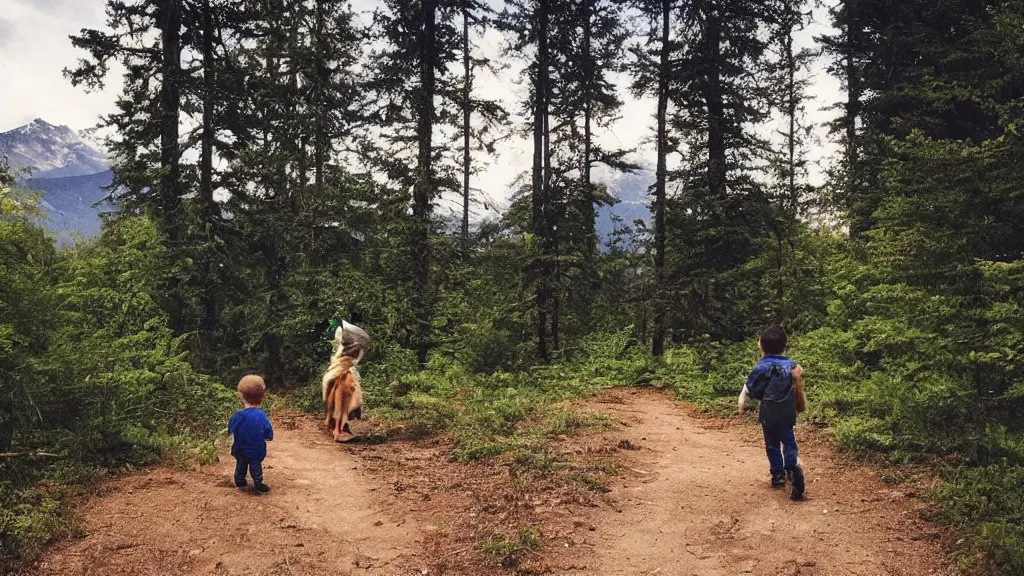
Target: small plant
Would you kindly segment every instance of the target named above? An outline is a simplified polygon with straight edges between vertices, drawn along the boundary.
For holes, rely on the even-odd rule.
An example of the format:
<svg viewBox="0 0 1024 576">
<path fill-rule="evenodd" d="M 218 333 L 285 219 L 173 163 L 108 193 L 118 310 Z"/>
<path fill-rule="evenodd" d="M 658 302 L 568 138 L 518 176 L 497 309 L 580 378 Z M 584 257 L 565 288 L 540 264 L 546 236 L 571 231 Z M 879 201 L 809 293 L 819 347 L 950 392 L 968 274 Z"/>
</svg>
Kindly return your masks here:
<svg viewBox="0 0 1024 576">
<path fill-rule="evenodd" d="M 480 543 L 479 548 L 485 555 L 504 559 L 519 552 L 537 550 L 541 543 L 541 534 L 531 526 L 521 526 L 513 538 L 503 538 L 491 535 Z"/>
<path fill-rule="evenodd" d="M 581 471 L 577 471 L 569 474 L 566 478 L 570 481 L 579 483 L 596 492 L 605 493 L 611 492 L 611 489 L 601 481 L 589 473 Z"/>
<path fill-rule="evenodd" d="M 616 463 L 612 461 L 605 460 L 594 463 L 588 466 L 586 470 L 593 472 L 599 472 L 608 476 L 615 476 L 619 474 L 620 470 L 620 466 Z"/>
<path fill-rule="evenodd" d="M 552 452 L 547 444 L 541 446 L 533 445 L 521 446 L 514 451 L 512 459 L 512 465 L 518 468 L 536 470 L 543 473 L 551 473 L 556 471 L 560 466 L 558 456 Z"/>
<path fill-rule="evenodd" d="M 13 570 L 17 563 L 28 562 L 36 559 L 49 543 L 59 538 L 77 534 L 80 529 L 64 489 L 50 486 L 47 490 L 31 489 L 16 491 L 9 482 L 0 482 L 0 571 Z"/>
</svg>

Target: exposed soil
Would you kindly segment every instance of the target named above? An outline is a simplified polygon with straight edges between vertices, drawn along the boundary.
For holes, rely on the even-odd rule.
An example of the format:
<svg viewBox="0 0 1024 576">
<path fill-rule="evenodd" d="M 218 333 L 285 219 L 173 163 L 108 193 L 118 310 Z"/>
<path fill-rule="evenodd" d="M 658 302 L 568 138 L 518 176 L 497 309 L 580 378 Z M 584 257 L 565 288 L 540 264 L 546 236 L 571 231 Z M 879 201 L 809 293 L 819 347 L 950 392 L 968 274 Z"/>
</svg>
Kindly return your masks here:
<svg viewBox="0 0 1024 576">
<path fill-rule="evenodd" d="M 374 494 L 372 481 L 359 470 L 359 461 L 347 455 L 308 417 L 275 418 L 275 440 L 268 444 L 268 455 L 264 463 L 264 479 L 272 491 L 262 496 L 233 486 L 234 459 L 224 451 L 217 464 L 190 472 L 165 467 L 112 480 L 80 509 L 86 537 L 59 545 L 34 569 L 39 574 L 70 575 L 153 575 L 186 574 L 251 575 L 348 574 L 359 566 L 366 575 L 413 574 L 421 548 L 422 531 L 416 520 Z"/>
<path fill-rule="evenodd" d="M 467 465 L 448 463 L 444 439 L 337 445 L 313 416 L 278 415 L 265 466 L 265 479 L 273 491 L 263 496 L 235 488 L 230 480 L 234 460 L 224 452 L 219 463 L 194 472 L 162 467 L 110 481 L 79 507 L 85 537 L 56 545 L 28 574 L 80 575 L 89 574 L 457 575 L 524 574 L 591 575 L 901 575 L 954 574 L 943 559 L 940 530 L 918 519 L 922 505 L 905 486 L 887 487 L 873 470 L 844 461 L 807 429 L 798 429 L 802 463 L 808 476 L 807 501 L 794 504 L 785 492 L 768 487 L 767 463 L 758 428 L 752 423 L 701 416 L 659 392 L 629 389 L 608 391 L 578 406 L 583 410 L 613 414 L 619 426 L 556 441 L 554 468 L 531 462 L 492 461 Z M 354 431 L 365 432 L 367 424 L 360 421 Z"/>
<path fill-rule="evenodd" d="M 601 509 L 578 519 L 585 527 L 572 533 L 570 542 L 582 551 L 555 571 L 560 574 L 645 575 L 784 575 L 859 576 L 951 574 L 941 549 L 941 531 L 919 519 L 921 504 L 899 489 L 880 483 L 877 472 L 841 460 L 807 428 L 798 428 L 797 435 L 801 447 L 800 460 L 807 476 L 806 501 L 791 502 L 788 489 L 770 489 L 767 460 L 759 427 L 749 422 L 701 417 L 657 392 L 624 390 L 607 392 L 598 398 L 599 410 L 613 413 L 624 426 L 613 432 L 580 439 L 579 444 L 591 450 L 616 446 L 625 439 L 634 449 L 624 453 L 622 473 L 611 484 L 612 510 Z"/>
</svg>

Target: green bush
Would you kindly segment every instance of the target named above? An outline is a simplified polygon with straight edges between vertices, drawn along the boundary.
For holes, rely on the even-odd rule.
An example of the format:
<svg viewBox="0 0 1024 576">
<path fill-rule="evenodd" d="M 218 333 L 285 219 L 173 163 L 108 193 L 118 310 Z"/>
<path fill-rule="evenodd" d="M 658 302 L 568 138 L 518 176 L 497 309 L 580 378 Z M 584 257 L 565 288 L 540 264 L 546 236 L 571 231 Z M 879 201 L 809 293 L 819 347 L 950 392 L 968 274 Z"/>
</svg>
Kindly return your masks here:
<svg viewBox="0 0 1024 576">
<path fill-rule="evenodd" d="M 76 533 L 78 528 L 75 522 L 74 512 L 63 492 L 59 490 L 48 491 L 29 488 L 19 490 L 10 482 L 0 482 L 0 570 L 14 569 L 16 560 L 33 560 L 44 550 L 46 544 L 55 538 Z"/>
<path fill-rule="evenodd" d="M 173 336 L 165 310 L 163 277 L 164 245 L 158 229 L 145 217 L 126 217 L 110 223 L 96 242 L 57 253 L 44 232 L 26 219 L 28 212 L 0 186 L 0 273 L 5 279 L 0 285 L 0 452 L 48 452 L 57 458 L 15 457 L 0 462 L 0 566 L 32 558 L 48 542 L 73 528 L 62 485 L 77 483 L 110 471 L 147 464 L 169 456 L 181 462 L 209 463 L 213 456 L 212 439 L 222 430 L 236 402 L 233 392 L 194 369 L 188 361 L 184 337 Z"/>
<path fill-rule="evenodd" d="M 1024 466 L 1003 463 L 979 468 L 958 467 L 947 470 L 944 475 L 945 482 L 937 488 L 937 495 L 942 504 L 939 519 L 956 526 L 971 527 L 974 534 L 973 539 L 976 545 L 987 552 L 991 562 L 1009 574 L 1024 574 L 1024 478 Z"/>
</svg>

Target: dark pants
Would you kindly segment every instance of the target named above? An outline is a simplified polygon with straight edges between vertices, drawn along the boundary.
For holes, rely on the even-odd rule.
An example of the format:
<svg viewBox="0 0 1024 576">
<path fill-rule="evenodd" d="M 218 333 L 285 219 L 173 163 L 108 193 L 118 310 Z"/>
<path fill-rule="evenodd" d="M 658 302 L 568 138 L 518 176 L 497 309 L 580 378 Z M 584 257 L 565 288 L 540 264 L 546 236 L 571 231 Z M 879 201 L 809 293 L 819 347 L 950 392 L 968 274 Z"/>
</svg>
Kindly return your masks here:
<svg viewBox="0 0 1024 576">
<path fill-rule="evenodd" d="M 775 473 L 780 473 L 786 470 L 793 470 L 797 468 L 798 450 L 794 432 L 792 427 L 779 428 L 762 426 L 763 430 L 767 456 L 770 464 L 770 472 Z"/>
<path fill-rule="evenodd" d="M 262 484 L 263 477 L 262 464 L 262 460 L 251 460 L 241 453 L 235 453 L 236 465 L 234 477 L 235 484 L 241 484 L 245 482 L 247 471 L 252 478 L 255 484 Z"/>
</svg>

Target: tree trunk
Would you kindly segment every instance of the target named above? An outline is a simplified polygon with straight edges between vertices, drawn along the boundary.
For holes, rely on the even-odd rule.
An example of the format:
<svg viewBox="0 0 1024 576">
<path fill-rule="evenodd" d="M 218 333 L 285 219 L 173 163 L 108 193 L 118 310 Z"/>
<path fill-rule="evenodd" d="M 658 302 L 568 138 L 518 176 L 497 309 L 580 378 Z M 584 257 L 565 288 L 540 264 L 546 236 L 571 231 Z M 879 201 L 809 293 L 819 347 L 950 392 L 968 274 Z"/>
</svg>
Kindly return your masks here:
<svg viewBox="0 0 1024 576">
<path fill-rule="evenodd" d="M 784 39 L 784 48 L 787 61 L 787 101 L 788 131 L 787 135 L 788 153 L 787 175 L 788 179 L 788 191 L 790 207 L 794 214 L 798 209 L 799 201 L 796 183 L 796 132 L 797 94 L 796 81 L 797 63 L 793 48 L 793 37 L 798 17 L 794 4 L 796 0 L 789 0 L 788 5 L 789 10 L 786 35 Z"/>
<path fill-rule="evenodd" d="M 180 101 L 181 43 L 180 37 L 181 15 L 180 0 L 162 0 L 161 21 L 162 60 L 161 105 L 161 147 L 160 162 L 162 171 L 161 188 L 164 209 L 168 212 L 167 216 L 174 220 L 177 216 L 176 212 L 180 204 L 178 183 L 180 179 L 179 122 Z"/>
<path fill-rule="evenodd" d="M 204 0 L 203 7 L 202 53 L 204 86 L 203 97 L 203 126 L 201 139 L 200 182 L 200 214 L 209 252 L 205 259 L 205 282 L 210 283 L 201 288 L 202 317 L 200 327 L 204 332 L 212 332 L 217 326 L 217 308 L 213 283 L 216 270 L 214 265 L 212 242 L 214 234 L 216 206 L 213 197 L 212 168 L 215 134 L 214 117 L 215 63 L 213 43 L 214 33 L 212 11 L 210 0 Z"/>
<path fill-rule="evenodd" d="M 535 271 L 538 275 L 536 291 L 538 357 L 545 362 L 549 359 L 547 344 L 547 303 L 548 290 L 546 224 L 547 180 L 545 172 L 547 109 L 548 55 L 547 50 L 548 4 L 547 0 L 539 0 L 537 17 L 538 19 L 536 68 L 534 82 L 534 120 L 533 125 L 534 147 L 532 175 L 532 224 L 538 255 Z"/>
<path fill-rule="evenodd" d="M 304 118 L 298 122 L 298 130 L 286 129 L 289 135 L 287 148 L 294 153 L 294 186 L 289 186 L 289 207 L 293 216 L 297 219 L 301 217 L 302 209 L 308 182 L 308 160 L 307 156 L 308 140 L 308 129 Z M 295 61 L 297 57 L 293 51 L 298 49 L 302 42 L 297 24 L 293 24 L 286 41 L 286 50 L 292 53 L 287 56 L 290 66 L 290 78 L 288 100 L 292 102 L 299 102 L 301 98 L 299 79 L 300 71 Z M 295 22 L 299 16 L 289 13 L 289 20 Z M 298 7 L 294 3 L 290 4 L 285 3 L 294 11 L 298 11 Z M 287 178 L 287 169 L 284 177 Z"/>
<path fill-rule="evenodd" d="M 706 13 L 706 49 L 708 76 L 706 80 L 704 96 L 708 114 L 708 180 L 709 192 L 716 203 L 725 198 L 727 192 L 726 177 L 726 156 L 724 104 L 721 83 L 721 16 L 715 2 L 708 2 Z"/>
<path fill-rule="evenodd" d="M 325 16 L 322 0 L 317 0 L 315 4 L 315 21 L 316 31 L 314 37 L 317 46 L 316 55 L 316 81 L 314 101 L 317 116 L 314 140 L 314 185 L 318 194 L 322 193 L 324 182 L 324 171 L 327 156 L 330 112 L 326 101 L 327 85 L 329 81 L 330 70 L 323 60 L 323 54 L 326 49 L 324 37 Z"/>
<path fill-rule="evenodd" d="M 793 36 L 797 23 L 798 15 L 794 0 L 787 0 L 786 28 L 783 40 L 783 50 L 786 61 L 786 114 L 788 118 L 786 179 L 787 195 L 786 201 L 779 202 L 784 208 L 788 206 L 791 212 L 784 215 L 795 217 L 799 206 L 798 191 L 796 185 L 796 129 L 797 93 L 796 82 L 797 62 L 793 47 Z M 784 238 L 782 230 L 777 223 L 773 227 L 777 248 L 776 322 L 783 322 L 785 313 L 784 307 L 785 293 L 784 270 Z"/>
<path fill-rule="evenodd" d="M 201 157 L 200 199 L 204 218 L 209 222 L 213 214 L 212 158 L 213 154 L 214 134 L 213 108 L 214 104 L 214 70 L 212 9 L 209 0 L 203 0 L 203 29 L 202 33 L 203 51 L 203 76 L 204 80 Z"/>
<path fill-rule="evenodd" d="M 429 232 L 434 181 L 432 162 L 432 138 L 435 85 L 435 24 L 437 0 L 422 0 L 421 40 L 419 44 L 420 86 L 417 119 L 418 158 L 417 167 L 417 177 L 413 192 L 413 213 L 414 225 L 412 243 L 412 255 L 414 262 L 414 306 L 416 313 L 415 345 L 420 368 L 424 368 L 428 359 L 431 315 L 428 294 L 430 249 L 429 244 Z"/>
<path fill-rule="evenodd" d="M 544 144 L 544 196 L 545 200 L 544 255 L 544 274 L 546 279 L 547 293 L 547 299 L 552 304 L 550 336 L 553 350 L 557 350 L 559 345 L 559 316 L 558 312 L 561 284 L 558 257 L 559 244 L 558 225 L 561 220 L 561 208 L 556 202 L 551 190 L 552 166 L 550 120 L 550 82 L 546 82 L 549 88 L 545 98 L 545 112 L 543 122 Z"/>
<path fill-rule="evenodd" d="M 160 137 L 161 141 L 160 162 L 161 171 L 160 186 L 160 214 L 171 252 L 180 249 L 182 227 L 180 209 L 181 202 L 179 189 L 180 173 L 179 126 L 181 54 L 181 11 L 180 0 L 161 0 L 158 15 L 158 26 L 161 31 L 162 78 L 160 92 L 161 107 L 160 120 Z M 186 331 L 186 305 L 181 293 L 182 281 L 176 274 L 169 278 L 169 313 L 171 328 L 177 335 Z"/>
<path fill-rule="evenodd" d="M 773 228 L 773 230 L 776 241 L 777 271 L 776 286 L 776 297 L 777 301 L 776 308 L 776 323 L 781 323 L 784 319 L 785 312 L 784 299 L 785 280 L 784 273 L 784 240 L 782 232 L 776 224 Z"/>
<path fill-rule="evenodd" d="M 856 63 L 856 52 L 858 43 L 856 22 L 857 0 L 847 0 L 844 2 L 846 15 L 845 39 L 845 73 L 848 92 L 844 118 L 846 142 L 846 193 L 848 208 L 852 207 L 858 193 L 857 177 L 859 160 L 858 155 L 858 142 L 856 124 L 860 111 L 861 82 Z M 869 225 L 853 218 L 850 232 L 852 237 L 859 238 Z"/>
<path fill-rule="evenodd" d="M 551 93 L 550 78 L 546 81 L 547 91 L 545 98 L 545 110 L 543 122 L 544 144 L 544 164 L 545 232 L 544 238 L 545 252 L 545 274 L 547 290 L 547 300 L 552 303 L 551 326 L 551 337 L 552 349 L 557 350 L 559 343 L 559 322 L 558 311 L 560 292 L 560 272 L 558 260 L 558 225 L 561 220 L 561 210 L 552 193 L 551 180 L 553 174 L 552 165 L 550 120 L 550 101 Z"/>
<path fill-rule="evenodd" d="M 592 0 L 585 0 L 581 3 L 583 8 L 582 19 L 582 56 L 584 64 L 584 80 L 585 84 L 584 105 L 584 131 L 582 177 L 584 200 L 584 209 L 583 216 L 585 220 L 587 238 L 586 249 L 586 257 L 589 265 L 597 249 L 595 200 L 591 174 L 592 121 L 593 87 L 595 82 L 594 73 L 593 56 L 591 52 L 591 43 L 592 27 L 591 16 Z"/>
<path fill-rule="evenodd" d="M 552 251 L 554 258 L 552 278 L 551 285 L 553 286 L 551 298 L 552 302 L 551 327 L 551 337 L 552 349 L 556 351 L 560 350 L 560 319 L 561 303 L 560 298 L 562 290 L 560 259 L 560 239 L 556 230 L 552 230 Z"/>
<path fill-rule="evenodd" d="M 471 111 L 471 92 L 472 84 L 469 33 L 469 12 L 468 5 L 464 3 L 462 12 L 463 22 L 463 58 L 464 74 L 463 97 L 463 207 L 461 232 L 464 251 L 468 251 L 469 243 L 469 215 L 470 193 L 471 155 L 470 149 Z"/>
<path fill-rule="evenodd" d="M 654 212 L 655 220 L 655 274 L 652 349 L 653 356 L 661 357 L 664 353 L 664 344 L 666 332 L 665 277 L 667 159 L 668 150 L 667 129 L 667 116 L 669 92 L 670 40 L 670 22 L 671 0 L 662 0 L 662 19 L 657 114 L 657 159 Z"/>
</svg>

